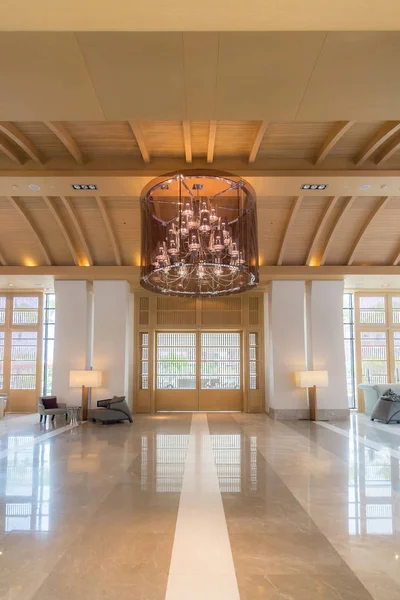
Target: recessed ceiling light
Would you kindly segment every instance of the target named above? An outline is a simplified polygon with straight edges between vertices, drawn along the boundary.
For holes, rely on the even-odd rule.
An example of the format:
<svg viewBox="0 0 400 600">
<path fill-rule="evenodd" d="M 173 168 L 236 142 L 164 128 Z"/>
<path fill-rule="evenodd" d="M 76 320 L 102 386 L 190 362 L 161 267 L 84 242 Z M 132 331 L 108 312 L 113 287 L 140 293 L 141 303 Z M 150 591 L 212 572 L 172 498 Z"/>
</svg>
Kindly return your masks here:
<svg viewBox="0 0 400 600">
<path fill-rule="evenodd" d="M 18 186 L 19 185 L 14 185 L 16 184 L 12 185 L 12 189 L 15 191 L 19 189 Z"/>
<path fill-rule="evenodd" d="M 41 189 L 39 185 L 35 184 L 29 184 L 28 188 L 29 187 L 32 191 L 39 191 Z"/>
<path fill-rule="evenodd" d="M 388 185 L 384 184 L 386 185 L 381 185 L 381 189 L 386 190 L 388 189 Z"/>
<path fill-rule="evenodd" d="M 8 283 L 9 287 L 15 287 L 14 284 L 10 283 L 9 284 Z"/>
<path fill-rule="evenodd" d="M 366 190 L 370 188 L 372 186 L 369 184 L 363 184 L 360 186 L 360 190 Z"/>
<path fill-rule="evenodd" d="M 355 286 L 353 287 L 362 287 L 365 285 L 361 283 L 357 283 L 353 285 Z"/>
<path fill-rule="evenodd" d="M 39 283 L 34 283 L 34 285 L 33 283 L 34 287 L 43 287 L 43 284 Z"/>
<path fill-rule="evenodd" d="M 386 283 L 384 284 L 383 285 L 382 283 L 381 288 L 386 288 L 390 287 L 390 284 Z"/>
<path fill-rule="evenodd" d="M 306 183 L 308 184 L 303 184 L 301 185 L 301 189 L 306 190 L 324 190 L 329 186 L 326 184 L 310 184 Z"/>
</svg>

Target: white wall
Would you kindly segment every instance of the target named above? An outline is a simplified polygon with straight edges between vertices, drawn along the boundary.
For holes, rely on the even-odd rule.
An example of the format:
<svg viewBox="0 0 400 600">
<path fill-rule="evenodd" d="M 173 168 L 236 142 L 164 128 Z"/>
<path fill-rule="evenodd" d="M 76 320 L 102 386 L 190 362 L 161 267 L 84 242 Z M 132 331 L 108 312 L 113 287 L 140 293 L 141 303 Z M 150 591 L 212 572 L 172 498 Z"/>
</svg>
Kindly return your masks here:
<svg viewBox="0 0 400 600">
<path fill-rule="evenodd" d="M 94 281 L 93 286 L 94 299 L 93 344 L 93 369 L 103 371 L 103 387 L 92 390 L 92 407 L 95 406 L 96 400 L 116 396 L 125 396 L 131 404 L 130 391 L 130 372 L 132 360 L 131 352 L 133 335 L 132 326 L 132 316 L 133 304 L 129 284 L 125 281 Z"/>
<path fill-rule="evenodd" d="M 318 388 L 317 392 L 318 408 L 325 409 L 348 409 L 345 362 L 343 315 L 343 297 L 344 285 L 343 281 L 310 281 L 309 304 L 307 314 L 309 325 L 310 338 L 309 343 L 310 369 L 328 371 L 329 383 L 329 388 Z"/>
<path fill-rule="evenodd" d="M 274 281 L 269 284 L 268 297 L 268 316 L 266 336 L 266 346 L 268 350 L 268 360 L 267 364 L 268 374 L 268 394 L 267 403 L 270 413 L 278 418 L 295 417 L 296 411 L 307 411 L 308 407 L 306 390 L 295 387 L 294 371 L 304 370 L 306 365 L 305 342 L 305 327 L 304 323 L 305 311 L 305 281 Z M 305 415 L 299 413 L 299 417 Z"/>
<path fill-rule="evenodd" d="M 69 371 L 90 368 L 91 347 L 91 322 L 92 318 L 91 307 L 92 302 L 91 285 L 86 281 L 55 281 L 56 309 L 53 376 L 52 393 L 57 396 L 59 401 L 77 405 L 81 405 L 81 388 L 69 388 Z"/>
</svg>

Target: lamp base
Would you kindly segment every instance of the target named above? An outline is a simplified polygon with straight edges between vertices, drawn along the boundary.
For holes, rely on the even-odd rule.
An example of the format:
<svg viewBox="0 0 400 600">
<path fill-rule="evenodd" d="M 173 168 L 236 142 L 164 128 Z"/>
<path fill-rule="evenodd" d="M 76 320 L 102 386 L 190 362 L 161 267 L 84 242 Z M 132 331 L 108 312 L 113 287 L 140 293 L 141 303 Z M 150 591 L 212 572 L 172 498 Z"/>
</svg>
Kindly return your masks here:
<svg viewBox="0 0 400 600">
<path fill-rule="evenodd" d="M 87 421 L 88 417 L 88 404 L 89 392 L 89 388 L 83 385 L 82 388 L 82 408 L 81 417 L 82 421 Z"/>
<path fill-rule="evenodd" d="M 313 421 L 318 421 L 317 395 L 316 394 L 316 386 L 313 386 L 308 388 L 309 405 L 310 413 L 310 420 Z"/>
</svg>

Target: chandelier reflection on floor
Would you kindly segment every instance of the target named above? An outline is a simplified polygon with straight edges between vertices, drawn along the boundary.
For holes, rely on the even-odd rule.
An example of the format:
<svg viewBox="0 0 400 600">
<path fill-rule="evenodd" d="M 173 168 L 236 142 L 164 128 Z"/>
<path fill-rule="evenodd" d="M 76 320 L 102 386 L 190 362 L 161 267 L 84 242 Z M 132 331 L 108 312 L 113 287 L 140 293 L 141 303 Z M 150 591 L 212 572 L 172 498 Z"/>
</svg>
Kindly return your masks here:
<svg viewBox="0 0 400 600">
<path fill-rule="evenodd" d="M 152 291 L 173 295 L 194 296 L 221 295 L 241 292 L 250 289 L 258 283 L 258 262 L 256 216 L 254 197 L 249 186 L 241 179 L 225 175 L 205 174 L 198 172 L 182 172 L 153 181 L 141 197 L 142 231 L 141 285 Z"/>
</svg>

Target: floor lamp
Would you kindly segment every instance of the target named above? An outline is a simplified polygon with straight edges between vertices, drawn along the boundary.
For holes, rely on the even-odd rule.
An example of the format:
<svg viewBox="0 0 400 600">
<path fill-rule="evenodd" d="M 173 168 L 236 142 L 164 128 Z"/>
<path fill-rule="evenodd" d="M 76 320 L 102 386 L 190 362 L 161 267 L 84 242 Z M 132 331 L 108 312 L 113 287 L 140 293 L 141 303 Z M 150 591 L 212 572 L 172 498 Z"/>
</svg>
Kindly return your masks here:
<svg viewBox="0 0 400 600">
<path fill-rule="evenodd" d="M 102 381 L 102 372 L 93 370 L 70 370 L 69 387 L 82 387 L 82 413 L 81 415 L 82 421 L 87 421 L 88 411 L 89 389 L 96 387 L 101 387 Z"/>
<path fill-rule="evenodd" d="M 310 416 L 310 420 L 314 421 L 318 421 L 317 388 L 318 387 L 328 387 L 328 371 L 300 371 L 295 373 L 297 387 L 304 388 L 308 388 Z"/>
</svg>

